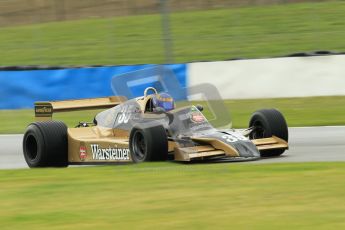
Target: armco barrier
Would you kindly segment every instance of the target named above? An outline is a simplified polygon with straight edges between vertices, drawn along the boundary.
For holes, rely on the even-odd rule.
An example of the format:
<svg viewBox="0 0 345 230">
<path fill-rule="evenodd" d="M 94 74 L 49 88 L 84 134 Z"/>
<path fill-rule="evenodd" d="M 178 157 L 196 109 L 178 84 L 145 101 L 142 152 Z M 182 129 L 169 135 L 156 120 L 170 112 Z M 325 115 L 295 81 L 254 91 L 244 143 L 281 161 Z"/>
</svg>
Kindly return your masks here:
<svg viewBox="0 0 345 230">
<path fill-rule="evenodd" d="M 129 72 L 143 69 L 153 67 L 153 65 L 139 65 L 135 66 L 92 67 L 78 68 L 73 68 L 50 70 L 35 70 L 13 71 L 0 71 L 0 109 L 32 108 L 35 101 L 57 100 L 61 100 L 81 98 L 88 98 L 108 96 L 113 94 L 110 83 L 113 76 L 120 75 Z M 186 64 L 175 64 L 165 66 L 173 71 L 182 87 L 186 87 Z M 139 95 L 139 92 L 134 93 Z"/>
<path fill-rule="evenodd" d="M 202 62 L 187 64 L 178 64 L 165 66 L 173 71 L 182 87 L 195 86 L 201 83 L 212 83 L 219 91 L 223 99 L 267 98 L 345 95 L 345 55 L 310 56 L 310 53 L 306 56 L 296 54 L 289 57 L 211 62 Z M 0 70 L 0 109 L 32 108 L 34 101 L 57 100 L 97 97 L 113 95 L 110 83 L 112 77 L 130 72 L 153 67 L 155 65 L 139 65 L 135 66 L 112 66 L 38 70 L 25 70 L 21 68 L 16 71 Z M 134 93 L 139 96 L 142 92 L 142 87 L 138 87 Z M 208 99 L 212 99 L 212 95 L 208 95 Z"/>
<path fill-rule="evenodd" d="M 288 57 L 265 59 L 238 60 L 232 61 L 206 62 L 192 63 L 188 65 L 188 85 L 191 86 L 203 83 L 211 83 L 215 85 L 224 99 L 266 98 L 291 97 L 321 96 L 340 95 L 345 95 L 345 55 L 329 55 L 325 56 Z"/>
</svg>

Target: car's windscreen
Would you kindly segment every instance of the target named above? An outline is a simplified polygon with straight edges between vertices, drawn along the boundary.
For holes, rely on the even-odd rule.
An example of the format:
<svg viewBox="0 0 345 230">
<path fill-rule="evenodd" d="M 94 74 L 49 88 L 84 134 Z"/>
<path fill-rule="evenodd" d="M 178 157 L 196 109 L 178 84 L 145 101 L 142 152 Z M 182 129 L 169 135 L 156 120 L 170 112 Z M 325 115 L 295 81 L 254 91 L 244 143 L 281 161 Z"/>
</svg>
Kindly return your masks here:
<svg viewBox="0 0 345 230">
<path fill-rule="evenodd" d="M 130 129 L 129 123 L 132 123 L 140 119 L 140 115 L 141 113 L 139 104 L 137 103 L 135 99 L 132 99 L 127 101 L 120 105 L 114 107 L 110 109 L 103 111 L 96 115 L 95 120 L 97 121 L 97 125 L 101 127 L 109 128 L 113 128 L 118 127 L 116 128 Z"/>
<path fill-rule="evenodd" d="M 189 106 L 191 107 L 185 107 L 171 112 L 172 116 L 173 114 L 173 119 L 170 125 L 170 130 L 173 137 L 184 136 L 188 136 L 195 135 L 199 133 L 206 132 L 212 130 L 214 130 L 214 128 L 208 121 L 202 113 L 194 106 Z"/>
</svg>

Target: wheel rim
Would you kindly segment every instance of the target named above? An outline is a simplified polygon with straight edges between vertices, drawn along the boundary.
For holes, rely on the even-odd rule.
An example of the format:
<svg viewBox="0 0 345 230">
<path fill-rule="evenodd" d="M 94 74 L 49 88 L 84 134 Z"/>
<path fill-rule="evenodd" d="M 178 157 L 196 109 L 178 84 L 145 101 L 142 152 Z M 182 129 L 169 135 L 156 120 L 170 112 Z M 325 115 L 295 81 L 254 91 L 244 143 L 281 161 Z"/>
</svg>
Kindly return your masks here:
<svg viewBox="0 0 345 230">
<path fill-rule="evenodd" d="M 251 134 L 252 139 L 257 139 L 264 138 L 265 136 L 265 130 L 263 124 L 259 121 L 255 121 L 253 124 L 254 129 L 252 133 Z"/>
<path fill-rule="evenodd" d="M 25 144 L 26 153 L 29 159 L 31 160 L 35 160 L 37 158 L 38 152 L 38 147 L 36 139 L 33 135 L 28 135 L 26 139 Z"/>
<path fill-rule="evenodd" d="M 146 145 L 145 140 L 143 135 L 140 131 L 136 131 L 133 137 L 133 151 L 136 159 L 140 161 L 144 160 L 146 155 Z"/>
</svg>

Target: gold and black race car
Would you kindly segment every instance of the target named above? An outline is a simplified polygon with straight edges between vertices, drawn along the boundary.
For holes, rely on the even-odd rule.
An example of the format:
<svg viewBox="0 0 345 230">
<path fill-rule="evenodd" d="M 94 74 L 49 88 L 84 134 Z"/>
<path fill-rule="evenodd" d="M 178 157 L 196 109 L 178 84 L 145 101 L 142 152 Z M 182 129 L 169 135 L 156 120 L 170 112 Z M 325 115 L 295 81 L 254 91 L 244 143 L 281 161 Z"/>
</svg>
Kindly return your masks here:
<svg viewBox="0 0 345 230">
<path fill-rule="evenodd" d="M 29 167 L 65 167 L 72 164 L 94 164 L 173 160 L 178 161 L 196 161 L 253 160 L 262 157 L 272 157 L 281 155 L 288 147 L 288 130 L 286 122 L 282 114 L 274 109 L 265 109 L 255 112 L 251 117 L 248 129 L 228 129 L 222 130 L 214 128 L 202 114 L 203 106 L 187 106 L 167 111 L 161 108 L 154 108 L 152 100 L 158 93 L 153 87 L 145 89 L 144 96 L 128 100 L 124 97 L 116 96 L 101 98 L 47 102 L 35 102 L 35 114 L 37 122 L 32 123 L 28 126 L 23 139 L 23 150 L 25 159 Z M 108 108 L 95 116 L 93 122 L 87 123 L 80 122 L 75 128 L 69 128 L 62 122 L 52 120 L 53 113 L 76 110 L 100 109 L 98 108 Z M 154 94 L 147 94 L 151 90 Z"/>
</svg>

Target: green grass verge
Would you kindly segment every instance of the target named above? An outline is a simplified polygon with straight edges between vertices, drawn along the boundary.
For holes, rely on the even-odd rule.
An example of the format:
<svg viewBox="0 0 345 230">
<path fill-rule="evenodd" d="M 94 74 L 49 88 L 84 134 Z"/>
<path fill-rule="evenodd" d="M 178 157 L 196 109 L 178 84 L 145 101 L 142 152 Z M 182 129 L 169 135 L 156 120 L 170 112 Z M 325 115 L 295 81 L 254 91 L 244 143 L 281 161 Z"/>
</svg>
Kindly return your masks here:
<svg viewBox="0 0 345 230">
<path fill-rule="evenodd" d="M 104 167 L 83 167 L 62 169 L 0 170 L 0 201 L 1 205 L 0 214 L 1 229 L 36 229 L 135 229 L 275 229 L 345 229 L 345 223 L 345 163 L 252 164 L 194 164 L 190 165 L 173 163 L 144 163 L 135 165 Z"/>
<path fill-rule="evenodd" d="M 345 96 L 336 96 L 332 97 L 318 97 L 296 98 L 274 99 L 262 99 L 240 100 L 226 100 L 225 103 L 232 117 L 233 127 L 238 128 L 242 128 L 247 127 L 251 114 L 256 110 L 264 108 L 277 108 L 283 113 L 290 127 L 295 126 L 309 126 L 332 125 L 345 125 Z M 0 133 L 23 133 L 27 125 L 34 120 L 34 114 L 33 110 L 0 110 L 0 120 L 3 121 L 0 127 Z M 57 113 L 54 117 L 55 120 L 61 120 L 71 127 L 75 126 L 80 121 L 92 121 L 99 110 L 92 111 L 83 111 L 63 113 Z M 212 117 L 210 110 L 206 106 L 203 114 L 210 118 Z"/>
<path fill-rule="evenodd" d="M 197 60 L 221 60 L 238 57 L 258 57 L 280 55 L 285 55 L 293 52 L 325 50 L 345 51 L 345 44 L 342 40 L 345 36 L 345 22 L 344 18 L 345 6 L 344 1 L 328 1 L 316 3 L 282 4 L 276 5 L 244 7 L 239 8 L 173 13 L 171 17 L 171 32 L 173 40 L 173 51 L 175 58 L 175 62 L 189 62 Z M 102 19 L 94 19 L 37 24 L 35 25 L 0 28 L 0 65 L 18 65 L 43 64 L 49 65 L 110 64 L 164 63 L 164 48 L 160 15 L 142 15 Z"/>
</svg>

